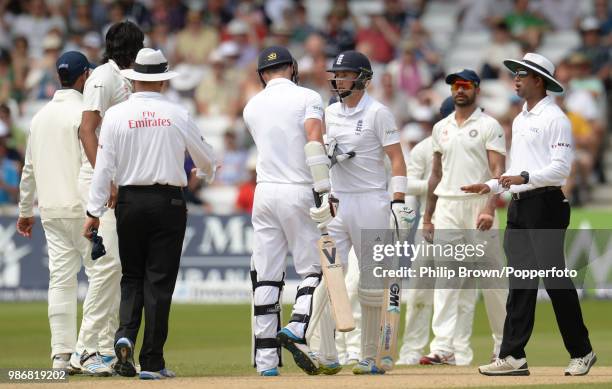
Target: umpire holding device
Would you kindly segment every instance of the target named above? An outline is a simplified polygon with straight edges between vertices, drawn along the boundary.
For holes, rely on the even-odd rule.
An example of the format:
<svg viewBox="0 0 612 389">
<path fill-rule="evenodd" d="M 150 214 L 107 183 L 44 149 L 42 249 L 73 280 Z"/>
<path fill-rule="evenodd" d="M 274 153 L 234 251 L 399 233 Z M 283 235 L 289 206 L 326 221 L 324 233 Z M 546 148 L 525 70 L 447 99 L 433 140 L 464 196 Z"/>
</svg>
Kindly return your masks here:
<svg viewBox="0 0 612 389">
<path fill-rule="evenodd" d="M 127 101 L 114 106 L 107 111 L 102 123 L 97 159 L 90 192 L 84 235 L 89 238 L 92 229 L 97 227 L 110 193 L 110 184 L 113 177 L 119 188 L 117 205 L 115 211 L 122 269 L 120 314 L 120 324 L 116 334 L 115 352 L 118 358 L 114 368 L 121 376 L 134 376 L 133 351 L 140 325 L 142 312 L 144 307 L 145 325 L 144 338 L 139 357 L 141 368 L 140 379 L 156 379 L 173 377 L 174 373 L 166 369 L 163 354 L 163 347 L 167 337 L 169 312 L 179 266 L 181 252 L 186 225 L 186 208 L 181 187 L 187 186 L 187 178 L 183 168 L 185 150 L 189 152 L 197 168 L 197 175 L 211 182 L 215 171 L 215 162 L 211 146 L 206 143 L 198 128 L 185 109 L 168 101 L 161 93 L 166 81 L 178 75 L 168 70 L 168 63 L 161 51 L 145 48 L 139 51 L 133 69 L 122 70 L 122 75 L 133 81 L 135 92 Z"/>
<path fill-rule="evenodd" d="M 546 91 L 563 92 L 563 87 L 554 77 L 555 66 L 547 59 L 539 54 L 527 53 L 522 60 L 504 60 L 505 66 L 513 72 L 516 94 L 526 101 L 522 110 L 514 120 L 512 128 L 511 166 L 502 177 L 493 179 L 484 184 L 476 184 L 462 187 L 463 191 L 479 193 L 510 191 L 513 197 L 508 210 L 508 219 L 504 242 L 509 267 L 523 270 L 565 269 L 564 248 L 565 233 L 570 219 L 570 207 L 561 189 L 570 173 L 574 153 L 570 122 L 564 113 L 555 103 L 554 97 L 548 96 Z M 509 295 L 506 306 L 507 313 L 499 359 L 479 368 L 480 373 L 487 375 L 529 375 L 525 349 L 533 328 L 539 279 L 526 279 L 511 278 Z M 571 359 L 564 375 L 586 375 L 596 360 L 583 319 L 575 286 L 569 277 L 544 277 L 543 281 L 552 302 L 560 332 Z"/>
</svg>

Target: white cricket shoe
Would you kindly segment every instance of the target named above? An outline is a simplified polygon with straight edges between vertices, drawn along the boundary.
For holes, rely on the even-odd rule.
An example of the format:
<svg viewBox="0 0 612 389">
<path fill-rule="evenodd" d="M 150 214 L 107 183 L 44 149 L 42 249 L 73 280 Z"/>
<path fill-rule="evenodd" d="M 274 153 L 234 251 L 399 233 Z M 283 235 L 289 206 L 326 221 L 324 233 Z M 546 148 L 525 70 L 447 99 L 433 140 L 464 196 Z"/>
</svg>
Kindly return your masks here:
<svg viewBox="0 0 612 389">
<path fill-rule="evenodd" d="M 71 367 L 70 360 L 71 354 L 69 353 L 60 353 L 62 354 L 57 354 L 53 357 L 52 362 L 52 368 L 58 370 L 62 370 L 68 372 L 70 375 L 75 373 L 71 373 L 72 369 Z"/>
<path fill-rule="evenodd" d="M 82 369 L 82 374 L 89 375 L 99 377 L 107 377 L 112 376 L 113 370 L 108 366 L 104 363 L 99 353 L 97 352 L 90 354 L 85 350 L 81 356 L 80 362 Z"/>
<path fill-rule="evenodd" d="M 578 358 L 572 358 L 570 361 L 568 366 L 565 370 L 565 376 L 582 376 L 588 374 L 590 368 L 594 365 L 597 360 L 596 354 L 592 351 L 584 357 Z"/>
<path fill-rule="evenodd" d="M 416 352 L 411 352 L 406 355 L 402 356 L 401 354 L 397 362 L 394 364 L 399 365 L 418 365 L 422 356 L 420 353 Z"/>
<path fill-rule="evenodd" d="M 522 358 L 516 359 L 512 356 L 508 356 L 501 359 L 499 358 L 489 364 L 481 366 L 478 369 L 481 374 L 489 376 L 526 376 L 530 374 L 526 360 L 526 358 Z"/>
<path fill-rule="evenodd" d="M 427 355 L 420 358 L 419 363 L 421 365 L 456 365 L 455 356 L 453 352 L 435 351 Z"/>
<path fill-rule="evenodd" d="M 77 353 L 78 352 L 73 352 L 70 357 L 69 361 L 70 367 L 69 374 L 71 375 L 78 374 L 82 374 L 82 367 L 80 363 L 81 354 Z"/>
</svg>

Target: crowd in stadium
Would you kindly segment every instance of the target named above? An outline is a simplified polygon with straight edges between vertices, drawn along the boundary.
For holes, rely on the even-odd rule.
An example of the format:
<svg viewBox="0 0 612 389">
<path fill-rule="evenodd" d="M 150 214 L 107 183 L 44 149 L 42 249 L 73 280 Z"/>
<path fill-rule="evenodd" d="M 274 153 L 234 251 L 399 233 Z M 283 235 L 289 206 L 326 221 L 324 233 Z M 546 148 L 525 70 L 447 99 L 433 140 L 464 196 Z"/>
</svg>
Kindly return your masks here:
<svg viewBox="0 0 612 389">
<path fill-rule="evenodd" d="M 374 77 L 368 91 L 391 108 L 402 131 L 403 146 L 408 155 L 410 147 L 427 136 L 436 120 L 440 104 L 451 92 L 443 82 L 444 74 L 469 66 L 481 75 L 481 105 L 504 126 L 510 144 L 512 120 L 522 108 L 522 103 L 514 93 L 510 74 L 501 66 L 504 58 L 520 58 L 526 52 L 540 52 L 555 62 L 557 79 L 566 86 L 566 94 L 556 97 L 572 122 L 577 151 L 574 172 L 566 190 L 574 205 L 588 201 L 590 187 L 606 181 L 603 157 L 607 143 L 612 31 L 612 14 L 608 0 L 575 1 L 571 0 L 320 0 L 118 0 L 0 0 L 0 204 L 15 204 L 30 118 L 60 87 L 55 68 L 56 58 L 66 50 L 80 50 L 95 64 L 101 61 L 105 33 L 111 24 L 126 19 L 137 23 L 146 33 L 145 46 L 162 50 L 180 76 L 170 83 L 167 94 L 187 107 L 196 116 L 206 138 L 217 150 L 222 166 L 214 184 L 204 189 L 195 177 L 189 184 L 189 200 L 213 212 L 250 212 L 255 181 L 253 144 L 242 122 L 242 110 L 246 103 L 261 87 L 255 69 L 257 55 L 261 48 L 273 44 L 285 45 L 298 60 L 301 84 L 317 91 L 328 101 L 331 97 L 326 70 L 332 58 L 340 51 L 354 48 L 366 54 L 373 63 Z"/>
</svg>

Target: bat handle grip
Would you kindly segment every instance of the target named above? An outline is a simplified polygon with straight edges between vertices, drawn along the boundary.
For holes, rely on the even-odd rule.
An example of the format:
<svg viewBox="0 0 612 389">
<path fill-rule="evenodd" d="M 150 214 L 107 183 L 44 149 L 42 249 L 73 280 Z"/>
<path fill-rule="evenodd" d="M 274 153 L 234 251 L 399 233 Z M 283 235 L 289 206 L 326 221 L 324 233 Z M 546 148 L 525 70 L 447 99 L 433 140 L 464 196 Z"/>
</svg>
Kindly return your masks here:
<svg viewBox="0 0 612 389">
<path fill-rule="evenodd" d="M 314 201 L 315 205 L 317 208 L 321 206 L 322 204 L 321 198 L 319 193 L 312 189 L 313 195 L 314 197 Z"/>
</svg>

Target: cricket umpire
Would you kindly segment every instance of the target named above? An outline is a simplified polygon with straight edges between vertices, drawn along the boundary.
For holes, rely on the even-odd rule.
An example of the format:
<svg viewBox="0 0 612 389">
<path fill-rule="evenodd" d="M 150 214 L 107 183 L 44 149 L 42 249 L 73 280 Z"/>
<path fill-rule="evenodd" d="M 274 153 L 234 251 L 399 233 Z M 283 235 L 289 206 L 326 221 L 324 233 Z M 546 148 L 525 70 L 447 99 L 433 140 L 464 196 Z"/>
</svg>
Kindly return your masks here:
<svg viewBox="0 0 612 389">
<path fill-rule="evenodd" d="M 561 190 L 570 172 L 574 154 L 570 122 L 561 109 L 556 105 L 554 97 L 547 95 L 547 91 L 562 93 L 564 88 L 554 77 L 555 66 L 546 58 L 536 53 L 527 53 L 522 60 L 505 60 L 504 65 L 513 72 L 516 94 L 525 100 L 524 107 L 514 120 L 512 127 L 512 141 L 509 170 L 498 179 L 489 180 L 486 184 L 477 184 L 461 187 L 465 192 L 486 193 L 497 193 L 508 190 L 512 193 L 512 200 L 509 206 L 507 226 L 504 239 L 504 247 L 508 260 L 508 266 L 524 270 L 565 269 L 564 248 L 565 233 L 570 219 L 570 207 Z M 510 277 L 510 289 L 506 306 L 507 313 L 499 359 L 479 368 L 480 373 L 487 375 L 529 375 L 525 349 L 533 328 L 539 279 L 522 280 Z M 571 358 L 564 375 L 586 375 L 596 360 L 583 319 L 575 286 L 569 277 L 544 277 L 543 281 L 552 303 L 557 321 L 565 346 Z"/>
<path fill-rule="evenodd" d="M 173 377 L 174 373 L 166 369 L 163 354 L 163 347 L 167 337 L 169 312 L 179 266 L 181 252 L 186 225 L 187 211 L 181 188 L 188 184 L 183 167 L 185 151 L 189 152 L 197 168 L 197 175 L 210 181 L 214 178 L 215 162 L 211 146 L 206 143 L 198 128 L 185 109 L 168 101 L 161 93 L 166 81 L 179 74 L 168 70 L 168 63 L 161 51 L 144 48 L 139 51 L 132 69 L 123 70 L 122 74 L 133 82 L 135 91 L 126 102 L 115 105 L 107 111 L 103 121 L 87 211 L 88 217 L 84 227 L 84 236 L 91 237 L 91 228 L 97 228 L 110 194 L 110 185 L 113 175 L 118 187 L 118 203 L 115 209 L 122 271 L 121 287 L 120 324 L 116 334 L 115 350 L 118 360 L 115 365 L 115 371 L 122 376 L 134 376 L 133 351 L 144 308 L 145 326 L 143 344 L 140 353 L 141 379 L 156 379 Z"/>
</svg>

